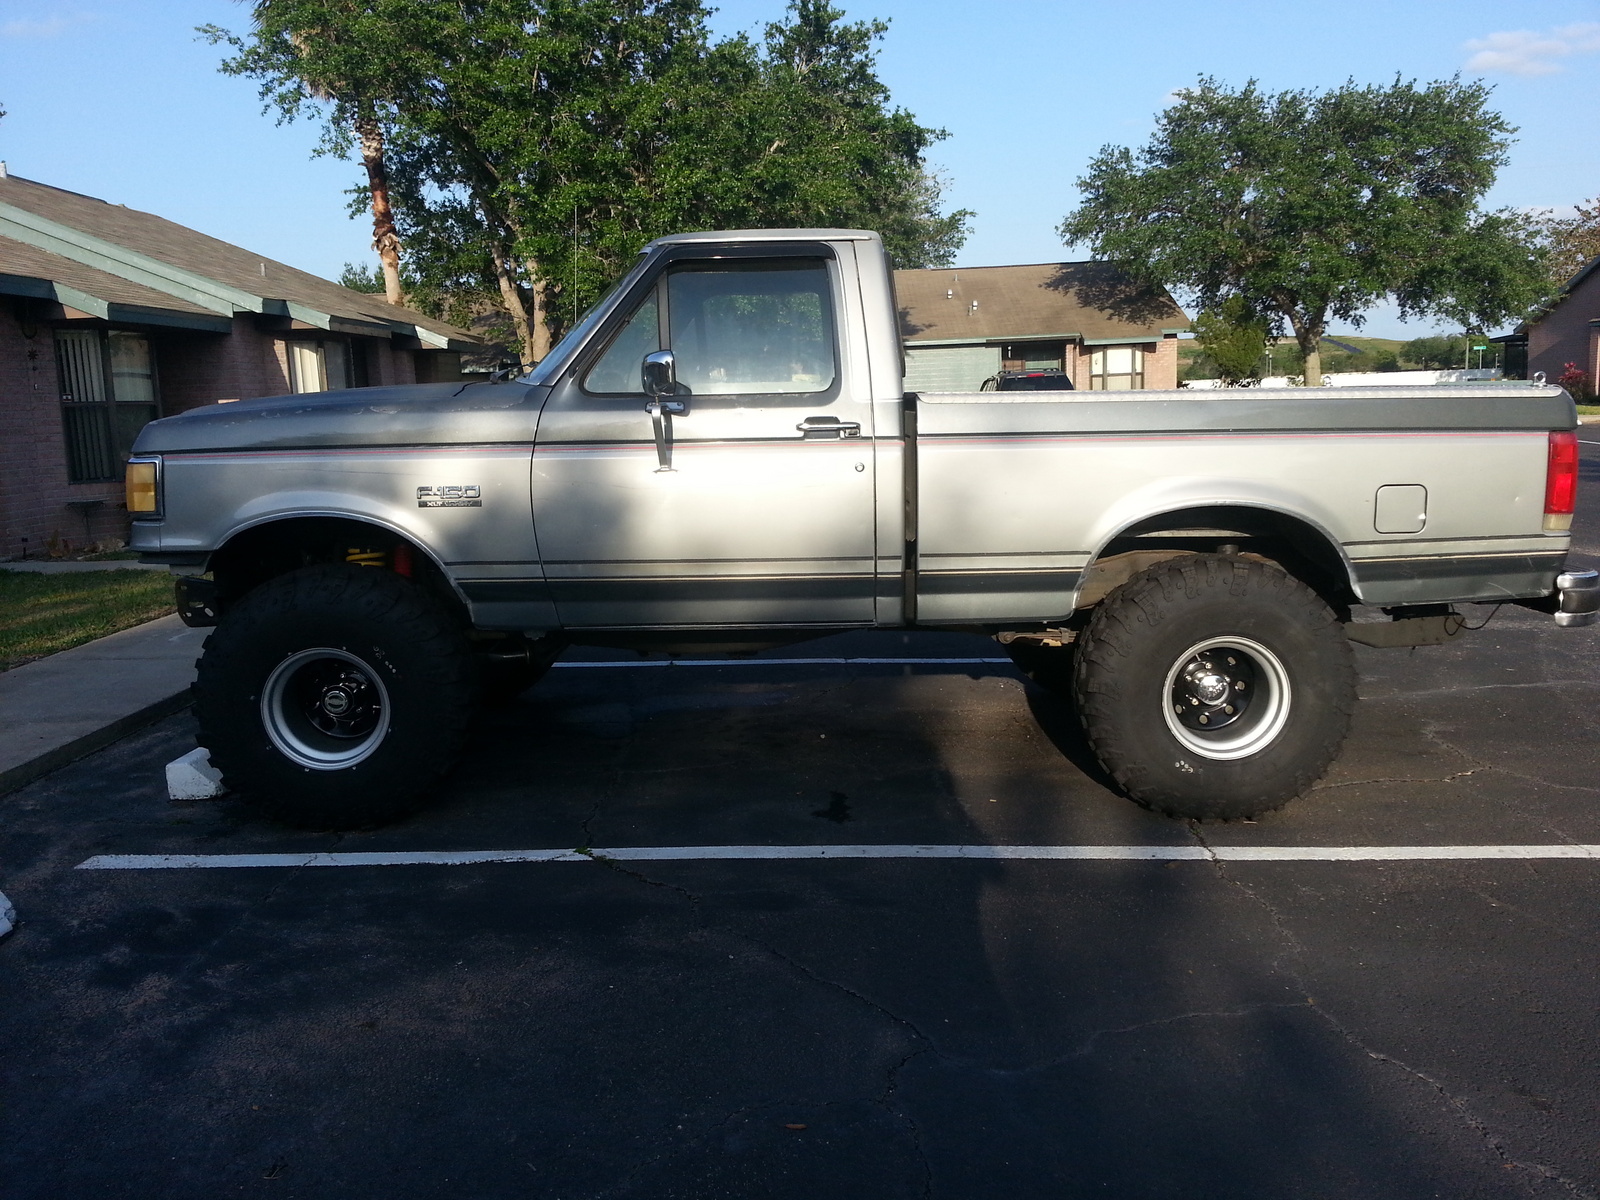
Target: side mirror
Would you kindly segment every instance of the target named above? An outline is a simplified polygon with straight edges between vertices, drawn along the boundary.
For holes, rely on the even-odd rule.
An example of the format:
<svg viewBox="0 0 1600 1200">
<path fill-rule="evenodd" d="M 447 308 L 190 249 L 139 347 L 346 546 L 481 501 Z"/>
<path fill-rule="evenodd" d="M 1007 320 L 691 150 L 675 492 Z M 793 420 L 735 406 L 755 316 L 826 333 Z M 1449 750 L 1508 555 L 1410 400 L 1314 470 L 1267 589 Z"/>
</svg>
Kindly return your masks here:
<svg viewBox="0 0 1600 1200">
<path fill-rule="evenodd" d="M 675 359 L 671 350 L 659 350 L 644 356 L 642 367 L 643 390 L 649 395 L 658 399 L 663 396 L 675 394 L 676 390 Z"/>
</svg>

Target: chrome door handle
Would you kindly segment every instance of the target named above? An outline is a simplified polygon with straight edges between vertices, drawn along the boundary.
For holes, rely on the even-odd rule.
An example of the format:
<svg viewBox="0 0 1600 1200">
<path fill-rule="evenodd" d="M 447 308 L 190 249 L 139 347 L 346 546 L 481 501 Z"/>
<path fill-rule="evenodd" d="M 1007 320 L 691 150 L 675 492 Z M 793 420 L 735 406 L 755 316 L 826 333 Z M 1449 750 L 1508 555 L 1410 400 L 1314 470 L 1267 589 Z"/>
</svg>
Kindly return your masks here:
<svg viewBox="0 0 1600 1200">
<path fill-rule="evenodd" d="M 796 428 L 806 440 L 817 440 L 851 438 L 859 438 L 861 430 L 860 423 L 841 420 L 831 416 L 811 416 L 796 424 Z"/>
</svg>

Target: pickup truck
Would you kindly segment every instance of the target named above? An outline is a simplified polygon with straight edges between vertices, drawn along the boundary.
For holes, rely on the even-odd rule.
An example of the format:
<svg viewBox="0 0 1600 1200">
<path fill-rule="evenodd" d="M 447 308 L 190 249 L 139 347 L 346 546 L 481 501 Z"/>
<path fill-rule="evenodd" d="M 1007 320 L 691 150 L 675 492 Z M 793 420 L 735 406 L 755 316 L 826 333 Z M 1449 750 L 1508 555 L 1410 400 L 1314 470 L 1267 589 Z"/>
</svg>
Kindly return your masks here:
<svg viewBox="0 0 1600 1200">
<path fill-rule="evenodd" d="M 972 631 L 992 635 L 1072 697 L 1093 751 L 1129 798 L 1182 819 L 1236 819 L 1273 809 L 1309 789 L 1339 752 L 1357 695 L 1352 641 L 1384 647 L 1439 643 L 1463 629 L 1462 605 L 1524 603 L 1567 627 L 1591 624 L 1600 608 L 1600 576 L 1566 569 L 1578 466 L 1574 402 L 1560 388 L 1526 384 L 1460 387 L 906 393 L 892 272 L 875 233 L 819 229 L 684 234 L 652 241 L 620 283 L 531 371 L 483 382 L 369 388 L 210 405 L 150 424 L 139 437 L 127 473 L 134 549 L 176 572 L 179 609 L 190 624 L 213 624 L 193 687 L 200 739 L 229 787 L 275 819 L 313 828 L 368 827 L 412 812 L 454 763 L 476 704 L 528 686 L 571 643 L 674 653 L 760 649 L 852 629 Z"/>
</svg>

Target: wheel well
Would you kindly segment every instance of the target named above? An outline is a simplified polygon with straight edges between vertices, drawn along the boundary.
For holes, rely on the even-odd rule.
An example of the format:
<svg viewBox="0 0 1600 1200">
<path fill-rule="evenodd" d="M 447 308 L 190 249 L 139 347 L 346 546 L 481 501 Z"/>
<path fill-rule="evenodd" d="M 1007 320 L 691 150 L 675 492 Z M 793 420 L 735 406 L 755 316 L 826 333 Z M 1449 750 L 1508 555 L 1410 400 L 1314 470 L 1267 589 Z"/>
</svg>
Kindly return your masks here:
<svg viewBox="0 0 1600 1200">
<path fill-rule="evenodd" d="M 305 517 L 271 522 L 241 531 L 211 555 L 208 566 L 216 585 L 219 612 L 266 581 L 306 566 L 343 562 L 397 572 L 440 596 L 465 619 L 466 609 L 432 558 L 412 541 L 384 527 L 351 518 Z"/>
<path fill-rule="evenodd" d="M 1323 532 L 1303 520 L 1271 510 L 1242 506 L 1210 506 L 1186 509 L 1145 518 L 1114 536 L 1086 569 L 1078 600 L 1080 609 L 1095 604 L 1135 574 L 1161 561 L 1189 553 L 1213 553 L 1228 547 L 1229 552 L 1273 562 L 1314 589 L 1338 612 L 1356 602 L 1344 558 Z"/>
</svg>

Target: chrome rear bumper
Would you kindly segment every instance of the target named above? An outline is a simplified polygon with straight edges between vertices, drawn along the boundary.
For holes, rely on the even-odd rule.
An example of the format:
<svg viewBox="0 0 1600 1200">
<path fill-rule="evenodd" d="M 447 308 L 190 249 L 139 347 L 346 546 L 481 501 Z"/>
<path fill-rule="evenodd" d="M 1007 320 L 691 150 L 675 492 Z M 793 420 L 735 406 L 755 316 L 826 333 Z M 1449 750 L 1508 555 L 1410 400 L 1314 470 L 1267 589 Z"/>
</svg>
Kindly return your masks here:
<svg viewBox="0 0 1600 1200">
<path fill-rule="evenodd" d="M 1561 627 L 1575 627 L 1591 625 L 1600 617 L 1600 572 L 1590 569 L 1561 572 L 1556 579 L 1556 600 L 1555 623 Z"/>
</svg>

